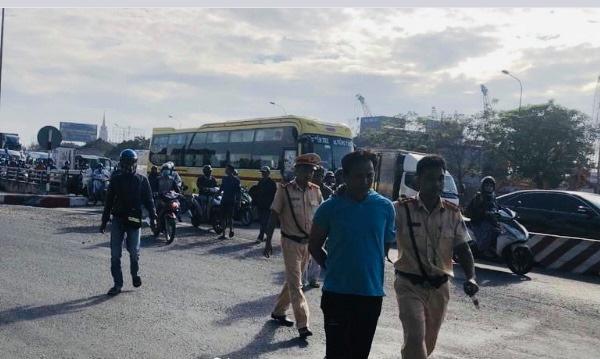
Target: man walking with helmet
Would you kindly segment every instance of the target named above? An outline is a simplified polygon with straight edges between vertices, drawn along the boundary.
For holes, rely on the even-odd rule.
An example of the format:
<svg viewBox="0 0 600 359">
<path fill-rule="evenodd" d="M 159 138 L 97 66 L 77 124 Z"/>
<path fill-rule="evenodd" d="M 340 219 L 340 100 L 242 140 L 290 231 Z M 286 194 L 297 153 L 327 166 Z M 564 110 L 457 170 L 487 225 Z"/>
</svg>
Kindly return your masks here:
<svg viewBox="0 0 600 359">
<path fill-rule="evenodd" d="M 100 230 L 104 234 L 112 213 L 110 246 L 111 250 L 111 272 L 114 281 L 114 285 L 107 294 L 111 296 L 119 294 L 123 285 L 123 279 L 121 267 L 121 260 L 123 241 L 126 240 L 126 247 L 130 257 L 130 270 L 134 287 L 139 287 L 142 283 L 141 278 L 138 273 L 139 269 L 139 258 L 142 217 L 142 205 L 148 210 L 152 228 L 156 222 L 156 212 L 148 179 L 144 176 L 136 173 L 137 163 L 137 153 L 129 148 L 121 152 L 119 163 L 120 171 L 110 180 Z"/>
</svg>

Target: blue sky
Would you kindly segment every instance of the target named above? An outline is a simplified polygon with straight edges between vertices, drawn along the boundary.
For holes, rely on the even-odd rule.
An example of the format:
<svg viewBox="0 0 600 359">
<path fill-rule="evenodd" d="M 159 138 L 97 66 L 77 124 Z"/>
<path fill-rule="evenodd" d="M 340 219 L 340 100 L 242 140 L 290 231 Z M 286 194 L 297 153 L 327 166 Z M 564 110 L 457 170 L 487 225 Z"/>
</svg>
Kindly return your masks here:
<svg viewBox="0 0 600 359">
<path fill-rule="evenodd" d="M 283 110 L 268 103 L 274 101 L 285 107 L 288 113 L 313 117 L 330 122 L 348 122 L 362 113 L 355 94 L 363 94 L 374 114 L 391 115 L 412 110 L 427 115 L 435 105 L 438 111 L 472 113 L 482 110 L 482 102 L 479 84 L 486 84 L 499 109 L 518 107 L 519 87 L 516 81 L 499 72 L 506 68 L 523 80 L 523 103 L 540 103 L 551 98 L 561 104 L 591 113 L 594 92 L 600 68 L 600 11 L 596 9 L 496 9 L 477 8 L 363 9 L 222 9 L 157 9 L 8 9 L 6 13 L 0 130 L 19 132 L 28 145 L 40 127 L 65 121 L 100 124 L 104 110 L 110 128 L 116 125 L 149 129 L 159 126 L 187 127 L 217 121 L 279 115 Z"/>
</svg>

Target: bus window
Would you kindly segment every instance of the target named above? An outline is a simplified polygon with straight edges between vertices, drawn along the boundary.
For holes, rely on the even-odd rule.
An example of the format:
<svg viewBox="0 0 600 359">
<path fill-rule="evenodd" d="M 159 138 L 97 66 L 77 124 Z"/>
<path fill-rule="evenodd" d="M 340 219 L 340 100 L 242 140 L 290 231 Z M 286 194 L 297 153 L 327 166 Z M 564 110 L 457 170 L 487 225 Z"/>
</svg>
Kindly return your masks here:
<svg viewBox="0 0 600 359">
<path fill-rule="evenodd" d="M 256 137 L 255 141 L 258 142 L 281 141 L 284 139 L 284 129 L 282 128 L 270 128 L 266 129 L 258 129 L 256 132 Z"/>
<path fill-rule="evenodd" d="M 168 143 L 169 135 L 156 135 L 153 136 L 150 150 L 150 154 L 149 158 L 151 163 L 155 165 L 159 165 L 167 161 L 167 147 Z"/>
<path fill-rule="evenodd" d="M 191 167 L 200 167 L 205 165 L 209 163 L 209 159 L 211 151 L 208 149 L 206 144 L 207 134 L 206 132 L 199 132 L 194 134 L 190 144 L 186 149 L 184 160 L 184 165 Z"/>
<path fill-rule="evenodd" d="M 229 141 L 229 145 L 228 149 L 230 153 L 229 161 L 234 167 L 242 169 L 249 169 L 253 168 L 252 156 L 251 156 L 254 138 L 254 130 L 237 130 L 235 131 L 231 131 Z"/>
<path fill-rule="evenodd" d="M 354 150 L 353 142 L 349 139 L 337 138 L 333 137 L 332 140 L 333 164 L 333 168 L 337 169 L 341 167 L 341 161 L 343 157 Z"/>
<path fill-rule="evenodd" d="M 192 133 L 179 133 L 169 135 L 168 139 L 167 148 L 167 155 L 166 157 L 167 161 L 171 161 L 177 166 L 182 166 L 184 161 L 183 162 L 183 157 L 185 146 L 188 143 Z"/>
<path fill-rule="evenodd" d="M 303 136 L 301 143 L 302 143 L 302 153 L 308 153 L 312 152 L 318 154 L 321 158 L 321 165 L 328 170 L 333 170 L 341 168 L 341 159 L 347 154 L 353 151 L 352 140 L 337 137 L 311 134 Z"/>
<path fill-rule="evenodd" d="M 229 131 L 218 131 L 216 132 L 208 132 L 207 139 L 207 143 L 228 143 L 229 141 Z"/>
<path fill-rule="evenodd" d="M 295 128 L 291 127 L 283 127 L 279 128 L 274 128 L 256 129 L 254 144 L 251 149 L 252 157 L 251 169 L 258 169 L 264 166 L 268 166 L 274 169 L 280 169 L 282 161 L 282 148 L 296 148 L 296 141 L 294 135 Z"/>
<path fill-rule="evenodd" d="M 252 143 L 254 139 L 254 130 L 241 130 L 237 131 L 233 131 L 231 132 L 229 142 L 232 143 Z"/>
</svg>

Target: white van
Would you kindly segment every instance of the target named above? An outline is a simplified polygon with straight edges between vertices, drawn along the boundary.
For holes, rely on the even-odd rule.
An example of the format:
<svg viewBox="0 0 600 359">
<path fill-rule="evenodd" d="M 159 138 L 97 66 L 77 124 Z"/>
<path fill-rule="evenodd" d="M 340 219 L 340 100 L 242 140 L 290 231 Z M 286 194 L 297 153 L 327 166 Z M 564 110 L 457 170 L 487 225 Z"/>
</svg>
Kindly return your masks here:
<svg viewBox="0 0 600 359">
<path fill-rule="evenodd" d="M 375 188 L 379 193 L 393 200 L 400 198 L 416 196 L 418 191 L 416 179 L 416 169 L 418 161 L 428 154 L 399 150 L 379 149 L 372 149 L 370 150 L 378 155 L 378 164 L 376 169 Z M 459 197 L 457 187 L 451 174 L 446 170 L 442 198 L 454 204 L 459 205 Z"/>
</svg>

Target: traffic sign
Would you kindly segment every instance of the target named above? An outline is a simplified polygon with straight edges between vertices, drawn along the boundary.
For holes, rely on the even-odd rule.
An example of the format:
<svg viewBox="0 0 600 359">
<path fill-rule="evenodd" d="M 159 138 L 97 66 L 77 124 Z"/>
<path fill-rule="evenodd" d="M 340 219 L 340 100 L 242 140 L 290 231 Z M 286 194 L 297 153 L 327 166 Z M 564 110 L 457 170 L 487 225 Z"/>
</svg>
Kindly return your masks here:
<svg viewBox="0 0 600 359">
<path fill-rule="evenodd" d="M 56 128 L 52 126 L 46 126 L 39 130 L 37 137 L 39 145 L 45 150 L 49 151 L 58 147 L 59 147 L 62 141 L 62 135 L 60 131 Z"/>
</svg>

